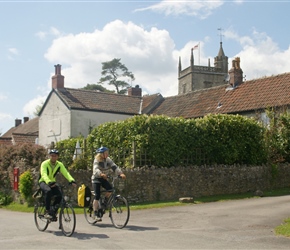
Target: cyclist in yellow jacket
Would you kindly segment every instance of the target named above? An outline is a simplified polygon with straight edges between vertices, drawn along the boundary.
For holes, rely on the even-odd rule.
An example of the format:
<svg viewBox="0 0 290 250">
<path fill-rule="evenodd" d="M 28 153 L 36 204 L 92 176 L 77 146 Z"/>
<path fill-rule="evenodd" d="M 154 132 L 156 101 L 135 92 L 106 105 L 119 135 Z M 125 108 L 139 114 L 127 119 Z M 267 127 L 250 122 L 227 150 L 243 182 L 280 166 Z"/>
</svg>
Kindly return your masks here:
<svg viewBox="0 0 290 250">
<path fill-rule="evenodd" d="M 53 211 L 50 211 L 50 208 L 51 198 L 54 194 L 56 197 L 53 206 L 56 207 L 60 204 L 61 198 L 61 193 L 59 188 L 57 184 L 56 183 L 56 175 L 59 171 L 73 186 L 76 186 L 75 180 L 70 174 L 65 167 L 62 162 L 58 161 L 59 154 L 58 150 L 54 149 L 52 149 L 49 153 L 50 158 L 42 162 L 40 170 L 40 174 L 39 185 L 45 196 L 45 200 L 46 212 L 44 216 L 44 217 L 48 219 L 52 219 L 53 217 Z"/>
</svg>

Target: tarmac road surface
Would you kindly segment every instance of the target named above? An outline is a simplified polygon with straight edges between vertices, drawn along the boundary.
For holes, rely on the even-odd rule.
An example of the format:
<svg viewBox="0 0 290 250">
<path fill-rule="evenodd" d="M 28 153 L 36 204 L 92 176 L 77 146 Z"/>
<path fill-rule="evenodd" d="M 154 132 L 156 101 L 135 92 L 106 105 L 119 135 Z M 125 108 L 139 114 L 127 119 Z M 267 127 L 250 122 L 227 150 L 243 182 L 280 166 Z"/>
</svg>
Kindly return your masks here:
<svg viewBox="0 0 290 250">
<path fill-rule="evenodd" d="M 282 223 L 290 214 L 290 196 L 282 196 L 280 197 L 268 197 L 199 204 L 191 204 L 183 206 L 154 209 L 136 210 L 131 211 L 131 215 L 128 225 L 122 229 L 117 229 L 113 227 L 107 213 L 104 216 L 103 221 L 95 225 L 89 225 L 82 214 L 77 214 L 77 223 L 75 233 L 70 237 L 64 237 L 58 227 L 58 223 L 51 223 L 45 232 L 38 231 L 34 223 L 33 214 L 8 211 L 0 208 L 0 249 L 98 249 L 217 249 L 290 249 L 290 238 L 276 236 L 273 229 Z"/>
</svg>

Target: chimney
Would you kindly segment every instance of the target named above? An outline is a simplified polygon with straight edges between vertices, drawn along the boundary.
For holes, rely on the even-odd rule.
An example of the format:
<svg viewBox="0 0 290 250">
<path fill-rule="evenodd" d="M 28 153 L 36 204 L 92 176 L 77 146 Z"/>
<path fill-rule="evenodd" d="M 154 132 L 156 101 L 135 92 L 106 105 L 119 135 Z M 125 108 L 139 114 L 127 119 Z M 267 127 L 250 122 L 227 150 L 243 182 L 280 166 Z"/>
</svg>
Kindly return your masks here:
<svg viewBox="0 0 290 250">
<path fill-rule="evenodd" d="M 55 66 L 55 74 L 56 75 L 52 76 L 52 88 L 56 89 L 63 88 L 64 88 L 64 76 L 61 75 L 61 66 L 62 65 L 58 64 L 56 65 Z"/>
<path fill-rule="evenodd" d="M 28 120 L 29 122 L 29 117 L 24 117 L 23 120 L 25 124 Z"/>
<path fill-rule="evenodd" d="M 243 72 L 240 67 L 240 59 L 241 58 L 237 57 L 232 61 L 232 67 L 229 71 L 228 74 L 229 72 L 230 79 L 229 83 L 234 87 L 236 87 L 240 85 L 243 81 Z"/>
<path fill-rule="evenodd" d="M 136 87 L 132 87 L 128 88 L 128 96 L 136 96 L 141 97 L 142 95 L 142 90 L 139 86 L 139 85 L 134 86 Z"/>
<path fill-rule="evenodd" d="M 21 126 L 22 120 L 21 119 L 15 119 L 15 127 L 19 126 L 20 124 Z"/>
</svg>

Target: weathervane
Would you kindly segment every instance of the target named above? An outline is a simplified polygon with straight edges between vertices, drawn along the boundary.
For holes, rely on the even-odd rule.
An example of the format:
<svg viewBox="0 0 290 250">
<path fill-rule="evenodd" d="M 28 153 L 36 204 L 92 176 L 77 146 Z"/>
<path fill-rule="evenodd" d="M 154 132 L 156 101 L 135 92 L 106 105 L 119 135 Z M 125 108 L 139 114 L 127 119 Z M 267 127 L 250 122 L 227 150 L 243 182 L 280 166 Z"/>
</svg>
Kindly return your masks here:
<svg viewBox="0 0 290 250">
<path fill-rule="evenodd" d="M 220 32 L 219 36 L 220 34 L 220 42 L 222 42 L 222 35 L 223 37 L 222 32 L 223 29 L 222 28 L 218 28 L 218 29 Z"/>
</svg>

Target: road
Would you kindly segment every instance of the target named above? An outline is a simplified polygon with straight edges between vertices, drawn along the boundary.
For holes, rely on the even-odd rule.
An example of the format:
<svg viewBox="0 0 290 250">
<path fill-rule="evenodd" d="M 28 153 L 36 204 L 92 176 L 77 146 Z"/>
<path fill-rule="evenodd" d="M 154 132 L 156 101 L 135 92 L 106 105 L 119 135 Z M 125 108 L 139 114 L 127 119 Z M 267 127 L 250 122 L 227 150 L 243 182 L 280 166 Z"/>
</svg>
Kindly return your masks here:
<svg viewBox="0 0 290 250">
<path fill-rule="evenodd" d="M 35 227 L 32 213 L 11 212 L 0 208 L 0 249 L 107 249 L 224 249 L 290 249 L 290 238 L 276 236 L 273 229 L 282 223 L 285 218 L 290 217 L 290 196 L 282 196 L 280 197 L 270 197 L 229 201 L 198 204 L 192 204 L 184 206 L 141 210 L 133 210 L 128 225 L 123 229 L 114 229 L 106 213 L 103 222 L 93 225 L 89 225 L 81 214 L 77 215 L 77 224 L 75 233 L 70 237 L 63 236 L 56 223 L 52 223 L 45 232 L 39 232 Z"/>
</svg>

